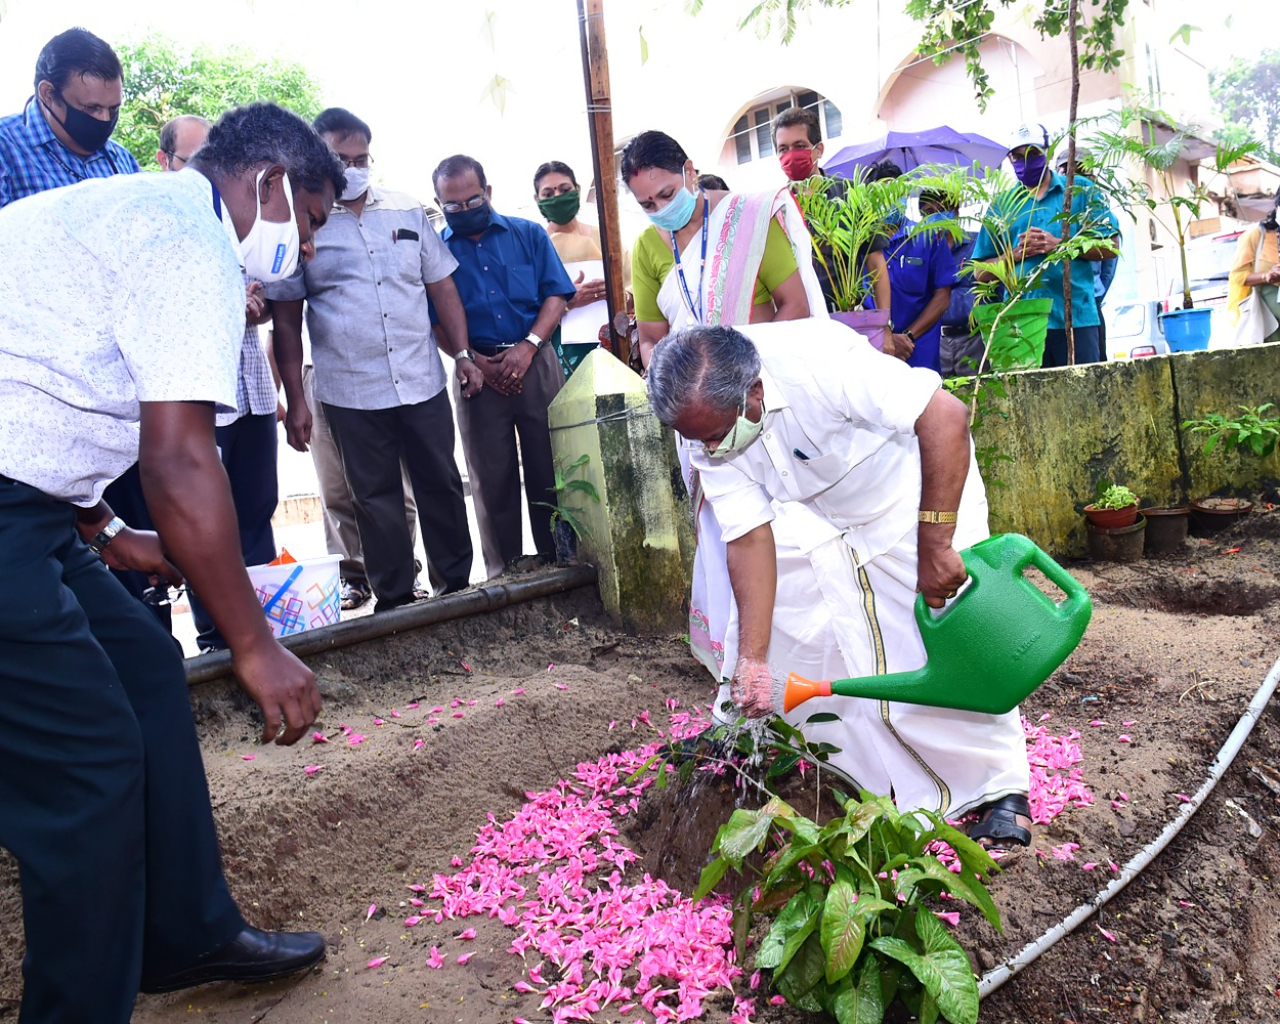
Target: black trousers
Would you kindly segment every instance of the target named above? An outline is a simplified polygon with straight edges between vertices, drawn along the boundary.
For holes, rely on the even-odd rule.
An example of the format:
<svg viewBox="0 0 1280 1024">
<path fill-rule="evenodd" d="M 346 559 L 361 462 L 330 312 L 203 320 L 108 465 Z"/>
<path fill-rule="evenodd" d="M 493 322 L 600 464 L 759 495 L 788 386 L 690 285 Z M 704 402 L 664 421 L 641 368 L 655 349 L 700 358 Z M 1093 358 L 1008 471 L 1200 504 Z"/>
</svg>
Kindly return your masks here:
<svg viewBox="0 0 1280 1024">
<path fill-rule="evenodd" d="M 0 578 L 22 583 L 0 589 L 0 845 L 11 851 L 19 862 L 26 941 L 21 1021 L 37 1024 L 127 1023 L 142 978 L 162 978 L 227 942 L 244 927 L 227 889 L 181 659 L 153 615 L 133 599 L 78 536 L 73 507 L 25 485 L 0 478 Z"/>
<path fill-rule="evenodd" d="M 216 428 L 216 440 L 228 478 L 236 512 L 242 554 L 246 565 L 260 565 L 271 561 L 277 554 L 271 522 L 278 503 L 277 448 L 278 441 L 275 412 L 268 414 L 243 416 L 231 424 Z M 197 643 L 202 650 L 226 648 L 227 644 L 193 591 L 189 596 L 194 621 L 198 632 Z"/>
<path fill-rule="evenodd" d="M 460 428 L 488 577 L 498 576 L 508 563 L 524 555 L 521 507 L 521 468 L 532 539 L 539 555 L 554 557 L 555 548 L 548 505 L 556 504 L 555 471 L 548 420 L 549 405 L 565 384 L 563 371 L 550 344 L 543 345 L 530 364 L 520 393 L 508 397 L 487 386 L 471 399 L 462 399 L 456 377 L 453 382 Z"/>
<path fill-rule="evenodd" d="M 426 555 L 447 592 L 468 586 L 473 553 L 461 480 L 454 456 L 454 423 L 448 396 L 443 391 L 425 402 L 377 410 L 357 410 L 323 403 L 353 497 L 356 522 L 368 580 L 382 610 L 412 601 L 415 576 L 413 545 L 405 517 L 402 458 L 410 476 Z"/>
<path fill-rule="evenodd" d="M 154 525 L 146 505 L 141 482 L 138 464 L 134 463 L 125 473 L 106 488 L 103 497 L 115 513 L 127 524 L 135 529 L 154 530 Z M 126 570 L 110 570 L 132 596 L 145 604 L 167 632 L 172 632 L 171 607 L 167 600 L 147 599 L 146 595 L 152 590 L 152 585 L 145 574 Z"/>
<path fill-rule="evenodd" d="M 1099 328 L 1095 326 L 1078 326 L 1073 329 L 1075 348 L 1075 364 L 1079 365 L 1101 362 L 1103 357 L 1100 345 Z M 1068 366 L 1067 357 L 1066 329 L 1049 329 L 1046 333 L 1046 344 L 1044 357 L 1042 363 L 1043 368 Z"/>
</svg>

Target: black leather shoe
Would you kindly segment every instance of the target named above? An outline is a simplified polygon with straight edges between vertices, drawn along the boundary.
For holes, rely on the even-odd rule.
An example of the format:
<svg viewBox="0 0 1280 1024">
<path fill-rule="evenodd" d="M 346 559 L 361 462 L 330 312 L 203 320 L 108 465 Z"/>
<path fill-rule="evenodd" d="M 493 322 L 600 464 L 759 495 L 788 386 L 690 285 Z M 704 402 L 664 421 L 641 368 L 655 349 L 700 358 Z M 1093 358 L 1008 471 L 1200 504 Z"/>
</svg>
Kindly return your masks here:
<svg viewBox="0 0 1280 1024">
<path fill-rule="evenodd" d="M 165 977 L 143 981 L 141 991 L 145 993 L 164 993 L 216 981 L 258 982 L 285 976 L 307 969 L 324 959 L 326 951 L 323 936 L 314 932 L 268 932 L 247 926 L 237 937 L 218 949 L 204 955 L 188 967 Z"/>
</svg>

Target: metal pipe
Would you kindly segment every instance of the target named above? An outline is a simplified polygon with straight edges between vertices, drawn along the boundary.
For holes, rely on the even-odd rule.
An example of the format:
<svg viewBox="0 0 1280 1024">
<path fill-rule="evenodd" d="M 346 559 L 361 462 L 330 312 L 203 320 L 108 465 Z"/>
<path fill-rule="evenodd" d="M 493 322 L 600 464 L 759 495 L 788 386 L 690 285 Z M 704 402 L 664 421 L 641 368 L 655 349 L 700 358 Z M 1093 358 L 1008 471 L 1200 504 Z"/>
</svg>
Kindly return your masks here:
<svg viewBox="0 0 1280 1024">
<path fill-rule="evenodd" d="M 298 656 L 302 657 L 438 623 L 473 615 L 596 584 L 597 572 L 591 565 L 553 568 L 523 580 L 487 585 L 300 633 L 281 640 L 281 644 Z M 191 686 L 232 675 L 231 652 L 223 651 L 186 660 L 187 683 Z"/>
</svg>

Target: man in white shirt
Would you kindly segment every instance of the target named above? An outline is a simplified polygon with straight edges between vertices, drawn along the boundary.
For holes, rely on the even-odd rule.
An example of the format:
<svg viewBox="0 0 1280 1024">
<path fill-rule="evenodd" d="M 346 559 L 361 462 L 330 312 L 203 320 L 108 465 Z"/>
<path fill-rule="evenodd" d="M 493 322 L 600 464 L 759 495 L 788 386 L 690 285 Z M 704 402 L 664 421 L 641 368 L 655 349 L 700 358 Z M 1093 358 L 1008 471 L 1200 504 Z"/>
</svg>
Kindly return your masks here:
<svg viewBox="0 0 1280 1024">
<path fill-rule="evenodd" d="M 263 711 L 265 742 L 294 743 L 317 717 L 321 701 L 311 672 L 273 639 L 240 557 L 234 506 L 214 441 L 215 413 L 234 410 L 246 298 L 243 273 L 264 281 L 289 273 L 344 182 L 341 167 L 306 123 L 279 107 L 258 103 L 226 113 L 189 169 L 176 174 L 120 176 L 45 192 L 0 211 L 0 490 L 0 577 L 23 582 L 0 592 L 0 840 L 21 865 L 26 945 L 22 1020 L 128 1022 L 137 992 L 173 990 L 212 980 L 261 980 L 309 967 L 324 956 L 324 939 L 313 933 L 267 933 L 246 926 L 226 887 L 181 659 L 155 618 L 127 594 L 102 563 L 197 586 L 212 618 L 230 645 L 240 683 Z M 158 533 L 129 529 L 100 498 L 107 484 L 136 461 Z"/>
<path fill-rule="evenodd" d="M 773 668 L 819 678 L 870 676 L 919 668 L 926 658 L 913 612 L 917 591 L 936 609 L 954 596 L 967 577 L 958 550 L 987 536 L 985 493 L 973 457 L 964 405 L 941 390 L 938 374 L 877 353 L 841 325 L 821 319 L 743 328 L 693 327 L 666 338 L 654 351 L 648 374 L 649 399 L 657 417 L 687 439 L 704 494 L 722 527 L 736 611 L 726 640 L 725 665 L 735 665 L 728 695 L 751 717 L 773 712 Z M 808 737 L 840 747 L 831 763 L 859 786 L 880 794 L 894 793 L 901 809 L 929 808 L 951 816 L 982 812 L 970 835 L 998 847 L 1030 843 L 1029 771 L 1018 710 L 999 716 L 833 696 L 796 714 L 796 725 L 820 709 L 838 713 L 841 721 L 804 727 Z"/>
</svg>

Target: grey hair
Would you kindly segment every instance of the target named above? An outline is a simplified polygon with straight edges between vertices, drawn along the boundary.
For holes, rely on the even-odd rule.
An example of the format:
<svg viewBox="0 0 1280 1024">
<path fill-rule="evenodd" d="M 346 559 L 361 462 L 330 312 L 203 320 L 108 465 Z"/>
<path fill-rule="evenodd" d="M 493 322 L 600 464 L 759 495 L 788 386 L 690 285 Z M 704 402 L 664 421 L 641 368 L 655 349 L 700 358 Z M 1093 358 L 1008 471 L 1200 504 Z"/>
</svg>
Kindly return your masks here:
<svg viewBox="0 0 1280 1024">
<path fill-rule="evenodd" d="M 728 326 L 692 326 L 669 335 L 654 348 L 647 374 L 648 401 L 658 419 L 668 427 L 692 406 L 699 405 L 718 411 L 728 411 L 740 408 L 746 393 L 760 375 L 762 365 L 757 347 L 744 335 Z"/>
</svg>

